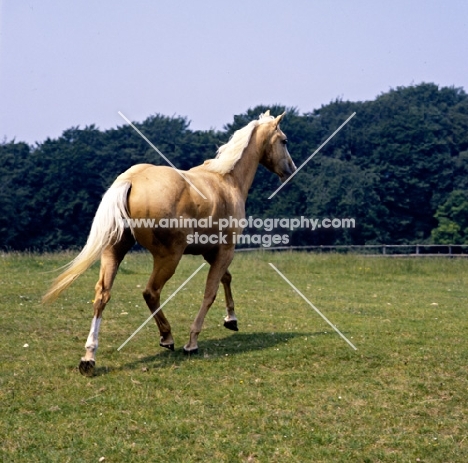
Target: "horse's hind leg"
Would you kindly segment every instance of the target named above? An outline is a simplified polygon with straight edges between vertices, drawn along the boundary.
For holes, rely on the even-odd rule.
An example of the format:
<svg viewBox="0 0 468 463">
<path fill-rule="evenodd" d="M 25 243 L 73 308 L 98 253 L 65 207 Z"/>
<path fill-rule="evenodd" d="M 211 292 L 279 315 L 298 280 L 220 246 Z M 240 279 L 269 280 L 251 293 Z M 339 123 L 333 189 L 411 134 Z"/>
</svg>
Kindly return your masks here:
<svg viewBox="0 0 468 463">
<path fill-rule="evenodd" d="M 93 302 L 94 316 L 91 324 L 91 328 L 85 346 L 86 352 L 79 365 L 79 372 L 85 376 L 91 376 L 94 374 L 95 362 L 95 357 L 98 346 L 98 337 L 103 311 L 111 296 L 110 292 L 119 266 L 126 253 L 130 250 L 134 243 L 134 239 L 130 234 L 126 234 L 120 242 L 105 248 L 101 256 L 101 263 L 99 279 L 95 287 L 95 297 Z"/>
<path fill-rule="evenodd" d="M 226 307 L 226 316 L 224 319 L 224 326 L 228 329 L 235 331 L 238 331 L 237 320 L 234 310 L 234 301 L 232 295 L 231 288 L 231 284 L 232 276 L 228 269 L 222 277 L 221 282 L 223 285 L 225 295 Z"/>
<path fill-rule="evenodd" d="M 173 275 L 183 253 L 174 252 L 174 253 L 163 258 L 154 256 L 154 264 L 153 271 L 143 294 L 143 296 L 151 313 L 154 313 L 154 318 L 160 333 L 160 346 L 174 351 L 174 340 L 172 336 L 170 324 L 162 311 L 158 310 L 160 306 L 160 298 L 161 292 L 165 284 Z"/>
</svg>

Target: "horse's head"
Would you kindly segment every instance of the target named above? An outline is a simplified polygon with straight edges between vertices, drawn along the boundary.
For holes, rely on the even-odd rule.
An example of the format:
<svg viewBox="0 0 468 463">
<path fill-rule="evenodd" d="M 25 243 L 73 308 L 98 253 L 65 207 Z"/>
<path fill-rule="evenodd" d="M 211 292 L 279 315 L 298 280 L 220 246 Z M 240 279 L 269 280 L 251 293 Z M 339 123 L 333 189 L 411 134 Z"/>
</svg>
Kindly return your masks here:
<svg viewBox="0 0 468 463">
<path fill-rule="evenodd" d="M 296 171 L 296 167 L 287 149 L 287 138 L 278 125 L 286 113 L 284 113 L 262 125 L 263 130 L 265 130 L 264 136 L 265 144 L 262 158 L 260 159 L 260 163 L 273 173 L 277 174 L 280 178 L 281 182 L 285 181 Z"/>
</svg>

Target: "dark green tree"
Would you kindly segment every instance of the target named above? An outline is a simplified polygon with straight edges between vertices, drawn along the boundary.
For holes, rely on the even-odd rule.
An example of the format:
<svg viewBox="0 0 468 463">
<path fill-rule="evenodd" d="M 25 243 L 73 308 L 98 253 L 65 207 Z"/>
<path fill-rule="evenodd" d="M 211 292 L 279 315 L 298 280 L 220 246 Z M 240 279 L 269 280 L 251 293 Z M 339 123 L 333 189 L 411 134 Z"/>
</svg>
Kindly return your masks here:
<svg viewBox="0 0 468 463">
<path fill-rule="evenodd" d="M 435 216 L 438 221 L 438 226 L 432 232 L 432 239 L 435 244 L 468 244 L 468 191 L 454 190 L 449 196 L 446 202 L 438 207 Z"/>
<path fill-rule="evenodd" d="M 464 240 L 466 227 L 461 217 L 465 211 L 459 191 L 468 192 L 468 96 L 463 89 L 423 83 L 390 90 L 371 101 L 351 102 L 338 99 L 311 112 L 300 114 L 297 109 L 278 105 L 254 107 L 237 116 L 220 131 L 192 131 L 186 118 L 156 114 L 135 125 L 179 168 L 188 169 L 216 155 L 217 148 L 228 140 L 233 133 L 269 109 L 274 116 L 286 111 L 281 127 L 288 136 L 288 149 L 298 167 L 355 111 L 356 115 L 272 200 L 267 199 L 280 184 L 276 176 L 259 166 L 246 206 L 248 215 L 267 217 L 355 218 L 357 228 L 348 230 L 297 231 L 290 236 L 293 244 L 351 244 L 384 243 L 391 244 L 455 240 Z M 100 131 L 95 126 L 68 129 L 57 139 L 49 139 L 33 147 L 14 141 L 0 143 L 0 248 L 5 249 L 56 249 L 83 246 L 102 195 L 120 173 L 137 163 L 165 164 L 164 160 L 127 124 L 115 129 Z"/>
<path fill-rule="evenodd" d="M 0 239 L 1 247 L 5 249 L 23 249 L 22 243 L 27 239 L 30 217 L 26 207 L 31 197 L 31 191 L 25 177 L 25 173 L 34 168 L 30 161 L 31 147 L 24 143 L 17 143 L 13 141 L 0 144 Z"/>
</svg>

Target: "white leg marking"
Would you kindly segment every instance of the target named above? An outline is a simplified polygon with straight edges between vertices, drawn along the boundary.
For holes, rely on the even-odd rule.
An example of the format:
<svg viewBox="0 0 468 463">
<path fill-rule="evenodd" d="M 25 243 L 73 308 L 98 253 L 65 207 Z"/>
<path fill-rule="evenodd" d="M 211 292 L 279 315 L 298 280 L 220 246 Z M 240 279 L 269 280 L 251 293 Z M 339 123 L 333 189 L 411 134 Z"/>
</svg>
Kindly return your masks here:
<svg viewBox="0 0 468 463">
<path fill-rule="evenodd" d="M 225 322 L 233 321 L 237 321 L 237 318 L 234 313 L 230 314 L 228 313 L 224 319 Z"/>
<path fill-rule="evenodd" d="M 93 317 L 93 318 L 90 331 L 85 346 L 86 349 L 94 354 L 97 350 L 98 346 L 98 337 L 100 326 L 102 319 L 103 318 L 99 318 Z"/>
</svg>

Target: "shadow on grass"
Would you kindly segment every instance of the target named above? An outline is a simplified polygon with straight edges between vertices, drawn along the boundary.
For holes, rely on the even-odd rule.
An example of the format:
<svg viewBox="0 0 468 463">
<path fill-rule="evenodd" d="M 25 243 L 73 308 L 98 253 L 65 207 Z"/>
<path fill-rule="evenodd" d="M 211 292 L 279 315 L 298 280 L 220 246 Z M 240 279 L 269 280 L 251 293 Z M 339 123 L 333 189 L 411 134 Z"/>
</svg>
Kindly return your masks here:
<svg viewBox="0 0 468 463">
<path fill-rule="evenodd" d="M 293 332 L 276 332 L 272 333 L 258 332 L 253 333 L 236 333 L 215 339 L 203 340 L 199 340 L 199 349 L 198 354 L 187 355 L 184 353 L 182 345 L 173 352 L 157 346 L 154 350 L 159 350 L 156 354 L 147 356 L 125 364 L 113 370 L 134 370 L 139 369 L 143 366 L 149 366 L 153 368 L 173 367 L 174 362 L 183 362 L 189 360 L 202 361 L 213 360 L 224 357 L 227 355 L 232 356 L 248 352 L 265 350 L 279 345 L 283 345 L 293 339 L 301 337 L 326 336 L 334 335 L 334 333 L 317 332 L 313 333 Z M 96 376 L 102 376 L 108 374 L 111 370 L 105 367 L 96 367 Z"/>
</svg>

